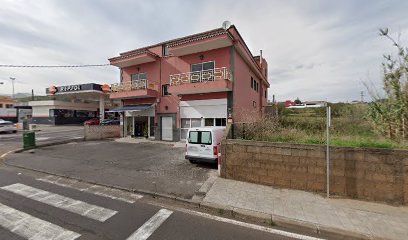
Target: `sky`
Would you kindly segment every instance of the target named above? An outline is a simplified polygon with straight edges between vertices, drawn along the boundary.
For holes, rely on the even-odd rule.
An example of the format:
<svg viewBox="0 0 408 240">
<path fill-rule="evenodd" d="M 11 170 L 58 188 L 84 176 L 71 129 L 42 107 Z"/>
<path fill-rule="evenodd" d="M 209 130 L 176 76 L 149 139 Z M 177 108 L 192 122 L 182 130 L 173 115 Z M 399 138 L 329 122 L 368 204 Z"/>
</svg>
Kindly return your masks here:
<svg viewBox="0 0 408 240">
<path fill-rule="evenodd" d="M 48 0 L 2 0 L 0 7 L 0 64 L 29 65 L 57 65 L 106 64 L 109 58 L 116 56 L 122 52 L 180 37 L 221 27 L 223 21 L 228 20 L 236 26 L 254 55 L 258 55 L 261 48 L 268 63 L 270 88 L 268 99 L 275 95 L 278 102 L 298 98 L 303 101 L 325 100 L 334 102 L 360 100 L 360 92 L 364 90 L 365 100 L 370 99 L 363 83 L 367 83 L 374 88 L 381 88 L 382 54 L 394 54 L 395 50 L 390 42 L 378 34 L 378 29 L 388 27 L 391 34 L 407 47 L 408 43 L 408 18 L 405 13 L 408 8 L 408 1 L 372 0 L 368 1 L 358 0 L 296 0 L 267 1 L 221 0 L 191 1 L 183 0 L 162 1 L 154 0 L 147 1 L 123 0 L 72 0 L 68 1 Z M 33 88 L 36 95 L 44 95 L 46 86 L 55 85 L 65 85 L 85 83 L 114 83 L 119 81 L 119 70 L 113 66 L 88 68 L 60 68 L 56 69 L 0 68 L 0 94 L 11 94 L 12 88 L 10 77 L 15 77 L 15 92 L 30 92 Z"/>
</svg>

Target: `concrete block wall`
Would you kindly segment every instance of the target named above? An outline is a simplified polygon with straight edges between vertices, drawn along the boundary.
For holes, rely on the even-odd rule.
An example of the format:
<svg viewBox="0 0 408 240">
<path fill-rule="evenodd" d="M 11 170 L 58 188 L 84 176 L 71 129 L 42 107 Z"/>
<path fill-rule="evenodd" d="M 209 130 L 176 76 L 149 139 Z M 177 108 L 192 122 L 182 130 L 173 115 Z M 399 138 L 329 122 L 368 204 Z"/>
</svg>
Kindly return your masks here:
<svg viewBox="0 0 408 240">
<path fill-rule="evenodd" d="M 224 139 L 221 146 L 222 162 L 221 177 L 284 188 L 296 189 L 314 192 L 326 192 L 326 151 L 325 146 L 275 143 L 240 140 Z M 339 147 L 330 147 L 330 154 L 330 194 L 365 200 L 386 202 L 396 204 L 408 204 L 408 151 L 402 150 L 370 149 L 362 149 Z"/>
</svg>

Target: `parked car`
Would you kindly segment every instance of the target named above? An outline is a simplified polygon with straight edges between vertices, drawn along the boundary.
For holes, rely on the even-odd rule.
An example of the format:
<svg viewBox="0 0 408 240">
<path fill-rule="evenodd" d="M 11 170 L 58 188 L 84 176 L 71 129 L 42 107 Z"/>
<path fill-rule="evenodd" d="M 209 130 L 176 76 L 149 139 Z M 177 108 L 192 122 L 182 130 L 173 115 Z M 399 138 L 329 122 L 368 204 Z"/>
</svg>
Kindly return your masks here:
<svg viewBox="0 0 408 240">
<path fill-rule="evenodd" d="M 220 145 L 225 131 L 225 127 L 201 127 L 199 128 L 191 128 L 188 130 L 186 142 L 186 153 L 185 158 L 189 160 L 192 163 L 199 162 L 218 163 L 218 154 L 220 150 Z"/>
<path fill-rule="evenodd" d="M 99 118 L 95 118 L 88 120 L 83 123 L 86 125 L 99 125 L 100 123 L 100 122 Z"/>
<path fill-rule="evenodd" d="M 1 120 L 0 123 L 0 132 L 9 132 L 16 133 L 17 131 L 16 123 L 15 125 L 13 122 Z"/>
<path fill-rule="evenodd" d="M 104 125 L 118 125 L 120 124 L 120 120 L 116 118 L 112 119 L 105 119 L 99 124 Z"/>
</svg>

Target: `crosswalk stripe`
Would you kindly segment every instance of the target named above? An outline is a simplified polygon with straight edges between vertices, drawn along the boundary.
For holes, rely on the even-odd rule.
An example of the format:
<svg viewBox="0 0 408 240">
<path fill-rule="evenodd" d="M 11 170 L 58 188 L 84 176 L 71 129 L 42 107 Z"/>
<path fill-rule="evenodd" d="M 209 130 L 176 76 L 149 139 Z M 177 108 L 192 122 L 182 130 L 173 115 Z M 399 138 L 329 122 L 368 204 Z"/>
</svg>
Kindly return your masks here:
<svg viewBox="0 0 408 240">
<path fill-rule="evenodd" d="M 137 230 L 128 237 L 127 240 L 144 240 L 148 239 L 153 232 L 173 213 L 172 211 L 165 209 L 160 209 L 157 213 L 146 222 Z"/>
<path fill-rule="evenodd" d="M 69 179 L 50 175 L 45 177 L 36 179 L 36 180 L 53 184 L 74 189 L 85 192 L 121 201 L 128 203 L 135 203 L 135 201 L 143 197 L 141 194 L 130 193 L 116 189 L 107 188 L 102 186 L 94 185 L 76 180 Z M 83 186 L 78 188 L 77 185 L 81 185 Z"/>
<path fill-rule="evenodd" d="M 23 184 L 18 183 L 2 187 L 0 188 L 2 189 L 28 198 L 34 200 L 74 213 L 96 220 L 101 222 L 105 221 L 117 213 L 117 211 L 101 207 L 60 195 L 25 185 Z"/>
<path fill-rule="evenodd" d="M 0 203 L 0 226 L 24 238 L 32 240 L 41 240 L 45 239 L 50 240 L 73 240 L 81 236 L 81 235 L 75 232 L 67 230 L 61 227 L 51 223 L 35 217 L 15 209 L 7 206 Z"/>
</svg>

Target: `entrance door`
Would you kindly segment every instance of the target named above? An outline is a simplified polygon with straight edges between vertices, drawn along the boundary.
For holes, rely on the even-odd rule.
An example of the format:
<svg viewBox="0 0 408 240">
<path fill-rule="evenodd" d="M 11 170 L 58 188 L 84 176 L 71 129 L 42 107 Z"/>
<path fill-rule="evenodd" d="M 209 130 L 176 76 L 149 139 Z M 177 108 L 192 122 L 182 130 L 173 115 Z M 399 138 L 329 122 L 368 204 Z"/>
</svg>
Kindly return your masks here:
<svg viewBox="0 0 408 240">
<path fill-rule="evenodd" d="M 163 117 L 161 118 L 162 120 L 162 140 L 171 141 L 173 140 L 173 118 L 171 117 Z"/>
<path fill-rule="evenodd" d="M 144 123 L 142 122 L 135 122 L 135 127 L 134 131 L 135 130 L 134 134 L 136 137 L 140 137 L 144 136 Z"/>
</svg>

